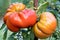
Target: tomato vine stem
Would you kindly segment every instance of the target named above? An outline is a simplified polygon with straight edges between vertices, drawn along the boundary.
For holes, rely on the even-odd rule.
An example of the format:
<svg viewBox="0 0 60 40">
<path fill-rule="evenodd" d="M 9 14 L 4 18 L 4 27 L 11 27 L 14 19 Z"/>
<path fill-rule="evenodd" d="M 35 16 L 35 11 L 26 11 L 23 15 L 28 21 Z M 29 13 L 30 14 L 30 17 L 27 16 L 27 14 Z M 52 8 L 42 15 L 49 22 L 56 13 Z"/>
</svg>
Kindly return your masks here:
<svg viewBox="0 0 60 40">
<path fill-rule="evenodd" d="M 38 0 L 34 0 L 34 10 L 37 10 L 38 4 Z"/>
<path fill-rule="evenodd" d="M 34 9 L 36 12 L 38 5 L 38 0 L 34 0 Z M 34 40 L 38 40 L 39 39 L 35 36 Z"/>
</svg>

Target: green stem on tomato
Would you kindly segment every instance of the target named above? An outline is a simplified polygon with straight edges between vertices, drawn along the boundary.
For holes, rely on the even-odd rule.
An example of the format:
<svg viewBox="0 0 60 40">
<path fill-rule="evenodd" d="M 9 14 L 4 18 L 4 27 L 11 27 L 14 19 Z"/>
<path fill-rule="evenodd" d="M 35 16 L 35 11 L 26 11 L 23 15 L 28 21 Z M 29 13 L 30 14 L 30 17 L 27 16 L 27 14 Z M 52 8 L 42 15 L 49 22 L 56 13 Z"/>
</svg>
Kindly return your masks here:
<svg viewBox="0 0 60 40">
<path fill-rule="evenodd" d="M 36 11 L 38 14 L 38 12 L 42 6 L 43 8 L 44 6 L 50 4 L 47 2 L 45 2 L 39 6 L 38 7 Z"/>
</svg>

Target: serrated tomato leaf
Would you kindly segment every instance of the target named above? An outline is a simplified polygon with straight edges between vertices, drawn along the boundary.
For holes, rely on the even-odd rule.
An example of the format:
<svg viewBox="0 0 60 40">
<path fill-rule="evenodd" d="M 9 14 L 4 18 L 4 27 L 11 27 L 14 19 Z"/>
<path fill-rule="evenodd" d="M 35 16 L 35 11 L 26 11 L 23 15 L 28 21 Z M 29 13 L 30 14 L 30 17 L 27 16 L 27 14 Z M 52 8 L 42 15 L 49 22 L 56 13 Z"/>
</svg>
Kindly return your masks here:
<svg viewBox="0 0 60 40">
<path fill-rule="evenodd" d="M 8 40 L 18 40 L 15 38 L 14 37 L 16 33 L 13 32 L 8 38 Z"/>
</svg>

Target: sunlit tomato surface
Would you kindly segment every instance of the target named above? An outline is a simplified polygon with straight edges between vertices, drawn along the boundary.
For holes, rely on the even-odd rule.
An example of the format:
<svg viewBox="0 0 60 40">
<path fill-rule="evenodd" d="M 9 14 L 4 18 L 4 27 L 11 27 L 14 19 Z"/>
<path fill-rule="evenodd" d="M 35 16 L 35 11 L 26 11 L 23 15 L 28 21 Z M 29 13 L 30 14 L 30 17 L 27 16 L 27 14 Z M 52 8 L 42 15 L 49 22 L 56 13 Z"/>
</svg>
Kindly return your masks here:
<svg viewBox="0 0 60 40">
<path fill-rule="evenodd" d="M 40 21 L 39 21 L 34 25 L 33 30 L 36 36 L 36 37 L 41 38 L 47 38 L 48 37 L 55 31 L 57 23 L 55 16 L 51 13 L 49 12 L 43 12 L 40 16 Z"/>
<path fill-rule="evenodd" d="M 25 9 L 19 12 L 13 12 L 11 15 L 10 14 L 8 19 L 10 23 L 16 26 L 23 28 L 31 26 L 35 24 L 36 22 L 37 17 L 36 16 L 36 12 L 33 10 L 29 9 Z"/>
</svg>

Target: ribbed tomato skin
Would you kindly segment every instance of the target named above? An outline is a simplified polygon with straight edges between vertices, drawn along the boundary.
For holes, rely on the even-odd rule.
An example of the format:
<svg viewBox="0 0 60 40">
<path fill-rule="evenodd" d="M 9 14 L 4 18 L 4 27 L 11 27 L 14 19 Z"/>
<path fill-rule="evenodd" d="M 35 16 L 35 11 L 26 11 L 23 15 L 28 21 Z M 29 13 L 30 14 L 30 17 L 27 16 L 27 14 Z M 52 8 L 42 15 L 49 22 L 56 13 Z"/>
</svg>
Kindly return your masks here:
<svg viewBox="0 0 60 40">
<path fill-rule="evenodd" d="M 3 20 L 5 24 L 7 22 L 5 21 L 9 18 L 7 17 L 14 12 L 18 12 L 24 10 L 26 6 L 22 3 L 12 3 L 8 8 L 6 12 L 6 15 L 5 13 Z"/>
<path fill-rule="evenodd" d="M 36 12 L 33 10 L 29 9 L 25 9 L 20 12 L 19 13 L 15 12 L 8 17 L 10 18 L 8 18 L 11 23 L 12 24 L 20 28 L 24 28 L 32 26 L 36 23 L 37 15 L 36 17 Z"/>
<path fill-rule="evenodd" d="M 40 21 L 39 21 L 34 25 L 33 30 L 35 34 L 38 38 L 46 38 L 50 36 L 55 30 L 57 25 L 57 21 L 55 17 L 52 13 L 48 12 L 43 12 L 40 16 Z"/>
<path fill-rule="evenodd" d="M 17 12 L 22 10 L 25 9 L 26 6 L 22 3 L 14 3 L 12 4 L 11 4 L 7 10 L 7 12 L 16 12 L 17 10 Z"/>
<path fill-rule="evenodd" d="M 3 20 L 4 22 L 7 26 L 7 28 L 13 32 L 18 32 L 20 28 L 24 28 L 31 27 L 36 23 L 37 15 L 36 17 L 36 12 L 34 10 L 26 8 L 24 4 L 22 3 L 14 3 L 10 5 L 7 10 L 5 15 L 4 16 Z"/>
<path fill-rule="evenodd" d="M 12 3 L 8 8 L 5 15 L 4 14 L 3 20 L 5 24 L 6 24 L 8 29 L 13 32 L 18 32 L 20 28 L 16 26 L 11 24 L 11 23 L 8 19 L 10 15 L 15 13 L 15 12 L 19 13 L 17 12 L 24 10 L 26 6 L 22 3 Z"/>
<path fill-rule="evenodd" d="M 19 27 L 12 25 L 7 19 L 6 25 L 7 23 L 7 27 L 10 31 L 14 32 L 18 32 L 20 28 L 17 28 Z"/>
</svg>

